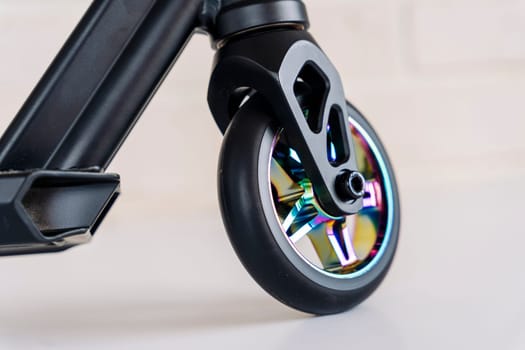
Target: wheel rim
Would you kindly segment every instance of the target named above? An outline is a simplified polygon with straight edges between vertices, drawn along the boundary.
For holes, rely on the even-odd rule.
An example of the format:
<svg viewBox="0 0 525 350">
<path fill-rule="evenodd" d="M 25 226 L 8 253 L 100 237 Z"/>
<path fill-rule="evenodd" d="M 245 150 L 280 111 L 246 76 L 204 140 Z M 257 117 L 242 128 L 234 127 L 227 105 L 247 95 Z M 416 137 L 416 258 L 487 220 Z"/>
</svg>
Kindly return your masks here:
<svg viewBox="0 0 525 350">
<path fill-rule="evenodd" d="M 273 210 L 280 224 L 281 232 L 298 255 L 307 263 L 316 270 L 331 277 L 348 279 L 361 276 L 374 267 L 380 260 L 390 241 L 393 217 L 393 195 L 392 180 L 380 149 L 365 127 L 350 116 L 348 119 L 355 148 L 358 169 L 367 179 L 363 208 L 358 214 L 345 217 L 334 217 L 323 211 L 315 197 L 311 182 L 306 176 L 298 154 L 288 146 L 286 136 L 282 130 L 276 133 L 272 145 L 269 166 L 269 182 L 272 198 Z M 328 143 L 328 157 L 333 156 L 333 147 Z"/>
</svg>

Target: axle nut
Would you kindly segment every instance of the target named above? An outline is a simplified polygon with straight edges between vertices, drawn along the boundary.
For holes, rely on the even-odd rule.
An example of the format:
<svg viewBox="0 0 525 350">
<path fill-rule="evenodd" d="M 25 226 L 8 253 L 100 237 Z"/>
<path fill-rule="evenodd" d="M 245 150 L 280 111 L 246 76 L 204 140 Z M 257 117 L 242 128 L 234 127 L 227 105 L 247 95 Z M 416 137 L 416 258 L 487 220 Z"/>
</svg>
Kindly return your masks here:
<svg viewBox="0 0 525 350">
<path fill-rule="evenodd" d="M 366 181 L 364 177 L 360 172 L 356 171 L 346 171 L 338 176 L 336 181 L 337 181 L 336 187 L 339 195 L 342 199 L 347 201 L 351 200 L 355 200 L 363 197 L 365 193 L 365 185 Z"/>
</svg>

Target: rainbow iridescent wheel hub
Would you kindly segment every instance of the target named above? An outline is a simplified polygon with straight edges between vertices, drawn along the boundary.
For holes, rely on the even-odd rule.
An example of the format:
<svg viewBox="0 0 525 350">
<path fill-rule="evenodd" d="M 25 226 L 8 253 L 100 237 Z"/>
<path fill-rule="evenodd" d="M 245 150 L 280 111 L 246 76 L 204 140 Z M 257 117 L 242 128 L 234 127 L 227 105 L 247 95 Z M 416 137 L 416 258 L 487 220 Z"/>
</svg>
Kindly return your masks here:
<svg viewBox="0 0 525 350">
<path fill-rule="evenodd" d="M 333 217 L 323 211 L 314 194 L 311 181 L 307 178 L 299 157 L 295 151 L 289 146 L 283 131 L 277 133 L 273 143 L 270 165 L 270 176 L 274 210 L 280 222 L 281 230 L 300 257 L 314 268 L 330 276 L 340 278 L 352 278 L 361 275 L 374 266 L 381 257 L 389 241 L 392 228 L 393 212 L 393 190 L 386 166 L 379 149 L 365 129 L 349 116 L 349 121 L 356 154 L 358 169 L 366 179 L 365 193 L 363 208 L 358 214 L 344 217 Z M 335 157 L 333 145 L 328 142 L 328 157 Z"/>
</svg>

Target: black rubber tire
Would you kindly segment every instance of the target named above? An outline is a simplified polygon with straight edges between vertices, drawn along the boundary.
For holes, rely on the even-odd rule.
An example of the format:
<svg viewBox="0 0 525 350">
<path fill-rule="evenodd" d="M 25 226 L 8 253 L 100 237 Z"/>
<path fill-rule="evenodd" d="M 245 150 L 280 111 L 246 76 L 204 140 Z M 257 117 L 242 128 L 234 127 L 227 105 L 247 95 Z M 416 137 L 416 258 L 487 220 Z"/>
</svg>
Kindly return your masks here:
<svg viewBox="0 0 525 350">
<path fill-rule="evenodd" d="M 274 232 L 280 228 L 275 225 L 276 219 L 273 212 L 269 212 L 268 205 L 272 199 L 269 193 L 265 193 L 261 179 L 268 170 L 268 164 L 264 164 L 264 159 L 269 157 L 267 143 L 273 140 L 277 127 L 273 124 L 271 115 L 262 99 L 255 96 L 245 103 L 235 115 L 225 135 L 219 160 L 218 183 L 220 203 L 223 220 L 231 242 L 239 258 L 252 277 L 270 294 L 284 304 L 307 313 L 322 315 L 337 313 L 347 310 L 361 302 L 371 294 L 381 282 L 389 269 L 396 249 L 400 222 L 398 193 L 391 165 L 377 135 L 358 111 L 352 106 L 348 104 L 348 111 L 374 139 L 384 158 L 392 182 L 394 194 L 394 222 L 390 241 L 381 260 L 373 269 L 358 279 L 339 279 L 324 275 L 310 266 L 306 266 L 292 256 L 279 241 L 282 232 Z"/>
</svg>

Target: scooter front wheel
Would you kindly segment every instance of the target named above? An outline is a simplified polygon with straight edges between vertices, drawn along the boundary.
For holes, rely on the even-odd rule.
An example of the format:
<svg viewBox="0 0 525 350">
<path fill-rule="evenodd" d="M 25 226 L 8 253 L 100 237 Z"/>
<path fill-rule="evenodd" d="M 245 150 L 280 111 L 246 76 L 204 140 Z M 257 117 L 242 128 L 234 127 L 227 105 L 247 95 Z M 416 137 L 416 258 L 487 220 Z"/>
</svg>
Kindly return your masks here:
<svg viewBox="0 0 525 350">
<path fill-rule="evenodd" d="M 400 213 L 398 193 L 391 163 L 376 133 L 362 115 L 351 104 L 347 106 L 349 124 L 357 158 L 358 169 L 365 177 L 366 183 L 363 209 L 357 214 L 344 217 L 333 217 L 323 210 L 316 199 L 311 182 L 306 175 L 299 156 L 289 144 L 284 130 L 275 124 L 262 99 L 255 96 L 242 105 L 234 117 L 225 135 L 219 163 L 219 193 L 222 216 L 232 245 L 243 264 L 252 276 L 266 291 L 286 305 L 308 313 L 323 315 L 342 312 L 358 304 L 370 295 L 382 281 L 390 266 L 397 246 L 400 222 Z M 332 147 L 328 141 L 327 156 L 331 157 Z"/>
</svg>

